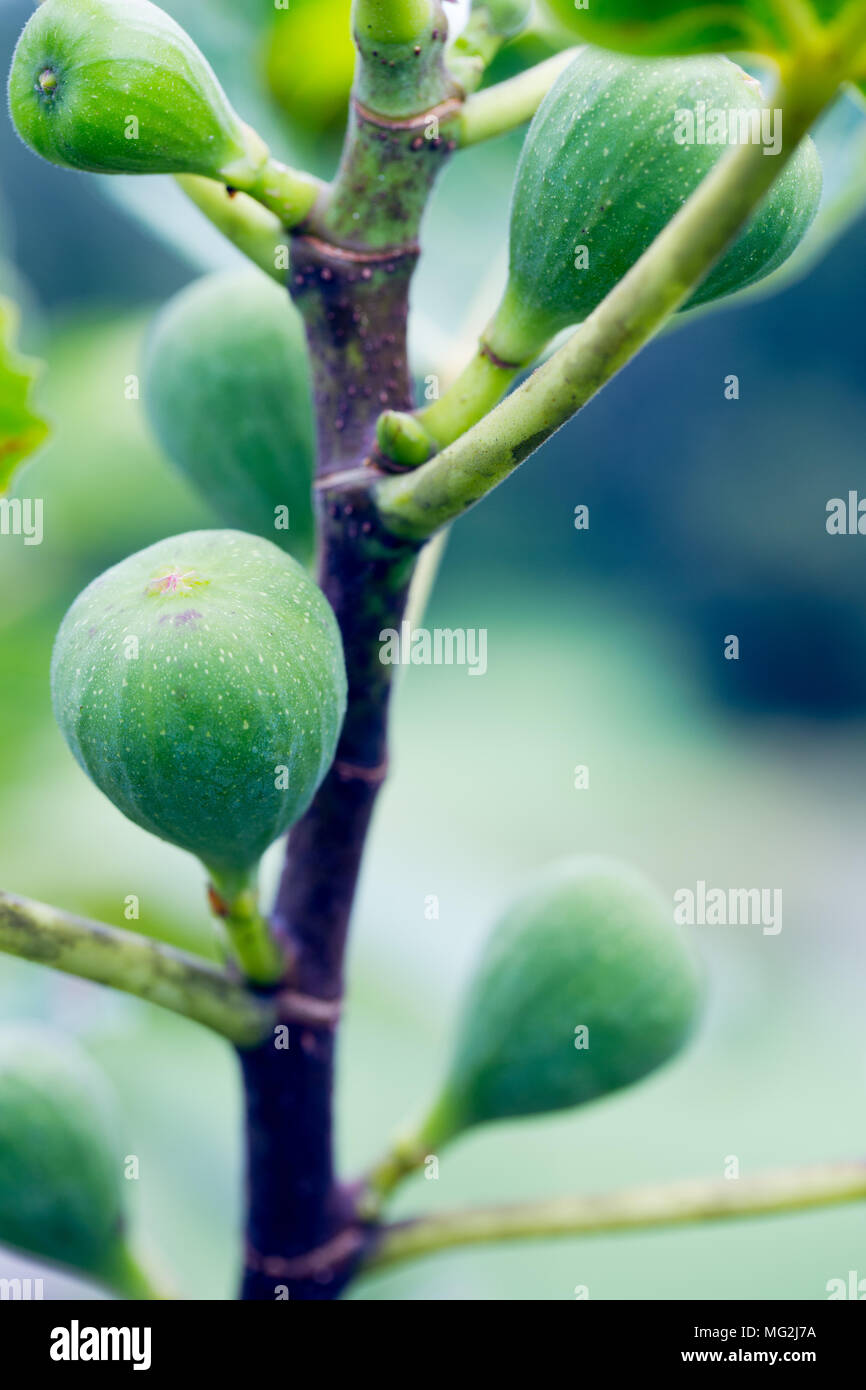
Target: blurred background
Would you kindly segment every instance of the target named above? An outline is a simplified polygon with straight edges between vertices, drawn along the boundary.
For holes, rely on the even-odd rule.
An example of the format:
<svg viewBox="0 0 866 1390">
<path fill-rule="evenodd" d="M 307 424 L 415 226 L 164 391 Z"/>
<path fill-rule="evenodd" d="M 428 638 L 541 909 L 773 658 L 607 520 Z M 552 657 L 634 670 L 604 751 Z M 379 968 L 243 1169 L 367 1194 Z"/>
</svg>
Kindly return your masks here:
<svg viewBox="0 0 866 1390">
<path fill-rule="evenodd" d="M 802 279 L 670 331 L 452 534 L 426 625 L 488 628 L 488 674 L 477 680 L 460 668 L 410 668 L 396 692 L 392 776 L 380 804 L 356 915 L 340 1079 L 340 1149 L 348 1171 L 374 1158 L 393 1127 L 425 1102 L 444 1064 L 462 987 L 491 920 L 531 873 L 561 855 L 596 850 L 636 862 L 668 892 L 696 883 L 782 888 L 784 930 L 772 937 L 753 927 L 693 927 L 709 979 L 705 1023 L 691 1050 L 654 1080 L 577 1115 L 480 1130 L 445 1156 L 436 1183 L 418 1179 L 399 1196 L 399 1212 L 722 1174 L 731 1155 L 749 1172 L 862 1154 L 866 1130 L 863 1018 L 866 740 L 866 538 L 826 534 L 826 501 L 866 487 L 864 361 L 866 221 L 850 217 L 843 189 L 864 173 L 863 116 L 847 104 L 823 124 L 828 217 L 836 242 Z M 162 456 L 124 382 L 141 368 L 142 344 L 157 307 L 201 272 L 241 260 L 165 180 L 99 179 L 50 168 L 29 154 L 0 120 L 0 289 L 22 307 L 22 346 L 46 361 L 38 395 L 53 437 L 19 475 L 13 491 L 45 500 L 44 543 L 0 540 L 0 881 L 3 887 L 122 925 L 125 897 L 140 896 L 140 930 L 210 954 L 210 932 L 198 864 L 127 823 L 80 773 L 52 723 L 47 675 L 54 632 L 72 597 L 106 566 L 162 536 L 213 523 L 213 516 Z M 193 1024 L 48 971 L 0 957 L 0 1018 L 48 1019 L 77 1036 L 113 1079 L 121 1100 L 126 1152 L 140 1156 L 140 1180 L 128 1184 L 136 1237 L 185 1298 L 231 1298 L 238 1264 L 241 1174 L 239 1081 L 231 1051 Z M 356 1285 L 353 1299 L 572 1299 L 579 1284 L 594 1298 L 825 1298 L 828 1279 L 866 1276 L 866 1212 L 857 1207 L 677 1232 L 509 1246 L 441 1256 Z M 236 107 L 288 158 L 329 176 L 338 146 L 352 64 L 344 0 L 300 0 L 276 13 L 270 0 L 165 0 L 213 62 Z M 429 213 L 414 297 L 413 360 L 419 374 L 456 367 L 502 286 L 510 183 L 521 141 L 517 135 L 459 155 L 442 177 Z M 0 51 L 8 55 L 31 7 L 0 0 Z M 497 62 L 494 78 L 550 51 L 550 39 L 531 36 Z M 44 1270 L 47 1296 L 101 1296 L 59 1274 Z M 27 1272 L 21 1256 L 0 1250 L 0 1274 Z M 740 636 L 740 661 L 723 659 L 725 635 Z M 724 377 L 739 376 L 740 400 L 724 399 Z M 590 529 L 574 530 L 577 505 L 590 507 Z M 589 789 L 574 789 L 576 765 L 589 766 Z"/>
</svg>

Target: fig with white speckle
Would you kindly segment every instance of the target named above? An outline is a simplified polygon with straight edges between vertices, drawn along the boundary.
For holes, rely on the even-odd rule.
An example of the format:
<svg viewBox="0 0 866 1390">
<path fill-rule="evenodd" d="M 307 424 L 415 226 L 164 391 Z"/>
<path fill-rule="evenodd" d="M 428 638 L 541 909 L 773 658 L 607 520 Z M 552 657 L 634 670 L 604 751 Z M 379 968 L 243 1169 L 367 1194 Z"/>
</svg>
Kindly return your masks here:
<svg viewBox="0 0 866 1390">
<path fill-rule="evenodd" d="M 40 156 L 60 166 L 102 173 L 194 173 L 245 188 L 255 186 L 269 153 L 262 140 L 238 117 L 206 59 L 183 29 L 164 11 L 147 0 L 44 0 L 26 24 L 14 53 L 8 89 L 10 111 L 19 136 Z"/>
<path fill-rule="evenodd" d="M 420 1146 L 423 1153 L 477 1124 L 566 1109 L 587 1103 L 635 1083 L 673 1058 L 686 1043 L 698 1016 L 702 993 L 700 972 L 686 938 L 675 925 L 669 903 L 642 874 L 617 861 L 588 857 L 556 863 L 534 881 L 500 920 L 486 944 L 462 1012 L 454 1055 L 444 1091 L 423 1129 Z"/>
<path fill-rule="evenodd" d="M 516 174 L 511 211 L 509 279 L 503 300 L 484 336 L 490 351 L 507 363 L 531 362 L 558 332 L 585 319 L 631 268 L 729 148 L 720 137 L 761 138 L 767 159 L 779 157 L 771 142 L 782 133 L 778 117 L 763 125 L 761 84 L 724 56 L 643 61 L 588 47 L 581 49 L 543 101 L 528 132 Z M 763 279 L 787 260 L 808 230 L 817 211 L 822 185 L 821 161 L 813 142 L 807 136 L 790 158 L 750 221 L 683 306 L 687 308 L 719 299 Z"/>
<path fill-rule="evenodd" d="M 263 852 L 302 815 L 331 764 L 345 710 L 346 677 L 339 631 L 328 601 L 300 565 L 271 542 L 237 531 L 199 531 L 163 540 L 131 556 L 93 581 L 73 603 L 59 630 L 52 660 L 52 694 L 56 720 L 74 756 L 98 787 L 131 821 L 198 856 L 222 890 L 236 889 L 251 877 Z"/>
</svg>

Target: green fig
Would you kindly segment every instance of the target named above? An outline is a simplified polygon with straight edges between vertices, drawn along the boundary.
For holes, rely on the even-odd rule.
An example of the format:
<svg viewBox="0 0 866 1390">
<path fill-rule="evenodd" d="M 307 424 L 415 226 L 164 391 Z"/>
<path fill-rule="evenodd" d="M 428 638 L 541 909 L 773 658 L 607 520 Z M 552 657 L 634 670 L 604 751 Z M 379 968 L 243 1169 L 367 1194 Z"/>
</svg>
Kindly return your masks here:
<svg viewBox="0 0 866 1390">
<path fill-rule="evenodd" d="M 645 54 L 678 54 L 709 51 L 735 52 L 746 51 L 772 53 L 787 48 L 785 9 L 771 0 L 712 0 L 708 3 L 697 3 L 693 0 L 599 0 L 582 0 L 545 0 L 556 19 L 580 39 L 607 48 Z M 812 0 L 813 6 L 828 11 L 839 7 L 845 0 Z"/>
<path fill-rule="evenodd" d="M 312 485 L 314 434 L 309 368 L 303 324 L 286 291 L 256 269 L 246 267 L 203 277 L 172 299 L 159 315 L 149 340 L 143 396 L 154 431 L 165 452 L 211 503 L 220 519 L 275 541 L 306 564 L 313 551 Z"/>
<path fill-rule="evenodd" d="M 583 320 L 630 269 L 729 146 L 699 141 L 698 134 L 722 133 L 713 112 L 738 112 L 745 116 L 763 106 L 759 83 L 724 57 L 642 60 L 584 47 L 560 77 L 538 110 L 527 136 L 516 175 L 511 211 L 509 279 L 504 298 L 484 338 L 490 351 L 507 364 L 531 362 L 558 331 Z M 820 159 L 808 136 L 784 167 L 768 195 L 747 226 L 686 303 L 686 308 L 734 293 L 771 273 L 792 254 L 816 214 L 822 183 Z"/>
<path fill-rule="evenodd" d="M 123 1236 L 122 1189 L 122 1160 L 113 1100 L 103 1074 L 69 1040 L 32 1025 L 6 1028 L 0 1036 L 0 1240 L 44 1259 L 63 1263 L 114 1285 L 127 1263 Z"/>
<path fill-rule="evenodd" d="M 489 938 L 463 1006 L 454 1055 L 442 1095 L 416 1142 L 426 1151 L 470 1127 L 495 1120 L 554 1111 L 583 1104 L 638 1081 L 672 1058 L 681 1049 L 696 1020 L 701 993 L 697 966 L 673 917 L 673 909 L 638 872 L 612 861 L 590 858 L 567 861 L 551 868 L 507 911 Z"/>
<path fill-rule="evenodd" d="M 303 568 L 271 542 L 236 531 L 201 531 L 163 540 L 129 557 L 92 582 L 75 601 L 60 626 L 52 661 L 52 692 L 56 720 L 74 756 L 96 785 L 136 824 L 201 858 L 218 890 L 231 898 L 249 884 L 262 853 L 304 812 L 332 761 L 345 708 L 346 682 L 340 637 L 331 607 Z"/>
<path fill-rule="evenodd" d="M 211 68 L 191 39 L 169 15 L 147 0 L 44 0 L 28 21 L 15 48 L 9 82 L 9 105 L 17 132 L 32 149 L 51 162 L 76 169 L 107 173 L 196 173 L 245 189 L 254 186 L 268 157 L 267 147 L 236 115 Z"/>
</svg>

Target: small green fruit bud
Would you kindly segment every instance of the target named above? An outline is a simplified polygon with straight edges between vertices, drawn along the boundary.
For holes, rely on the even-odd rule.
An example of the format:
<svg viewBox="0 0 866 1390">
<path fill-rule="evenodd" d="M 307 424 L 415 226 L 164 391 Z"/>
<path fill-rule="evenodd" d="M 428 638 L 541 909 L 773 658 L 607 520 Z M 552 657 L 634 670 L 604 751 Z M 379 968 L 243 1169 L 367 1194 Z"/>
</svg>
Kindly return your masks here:
<svg viewBox="0 0 866 1390">
<path fill-rule="evenodd" d="M 580 1105 L 642 1079 L 675 1055 L 688 1037 L 697 1016 L 701 990 L 696 965 L 673 918 L 673 910 L 643 877 L 626 866 L 602 859 L 577 859 L 553 867 L 505 915 L 489 938 L 463 1008 L 454 1058 L 442 1098 L 421 1133 L 420 1146 L 440 1144 L 470 1126 L 501 1119 L 553 1111 Z"/>
<path fill-rule="evenodd" d="M 781 136 L 779 112 L 762 128 L 762 97 L 758 83 L 725 57 L 702 57 L 645 61 L 585 47 L 580 51 L 542 103 L 526 138 L 516 176 L 511 212 L 509 284 L 485 340 L 499 357 L 512 362 L 530 362 L 558 331 L 583 320 L 636 262 L 710 170 L 727 153 L 731 135 L 761 140 L 768 160 L 779 156 L 768 151 Z M 750 222 L 684 306 L 689 308 L 735 292 L 767 276 L 790 256 L 814 219 L 822 182 L 820 159 L 808 136 L 792 156 Z M 727 143 L 719 143 L 723 123 Z"/>
<path fill-rule="evenodd" d="M 0 1038 L 0 1240 L 49 1260 L 60 1262 L 112 1283 L 122 1256 L 122 1160 L 112 1099 L 103 1075 L 64 1037 L 55 1037 L 40 1027 L 5 1028 Z"/>
<path fill-rule="evenodd" d="M 245 188 L 253 184 L 269 152 L 233 110 L 209 64 L 186 33 L 162 10 L 145 0 L 44 0 L 25 26 L 14 53 L 9 82 L 9 102 L 13 121 L 23 141 L 47 160 L 67 167 L 106 173 L 195 173 Z"/>
<path fill-rule="evenodd" d="M 531 0 L 474 0 L 472 10 L 485 12 L 490 32 L 506 38 L 514 37 L 525 25 L 529 19 L 532 8 Z"/>
<path fill-rule="evenodd" d="M 270 542 L 236 531 L 201 531 L 163 540 L 121 562 L 90 584 L 72 605 L 59 630 L 51 666 L 54 714 L 73 755 L 99 788 L 135 823 L 198 856 L 224 890 L 249 878 L 264 850 L 303 814 L 332 761 L 345 708 L 346 680 L 339 633 L 330 605 L 300 565 Z"/>
<path fill-rule="evenodd" d="M 244 268 L 202 278 L 170 301 L 157 318 L 148 348 L 144 394 L 146 406 L 158 439 L 175 464 L 206 495 L 221 520 L 267 537 L 306 564 L 313 550 L 312 483 L 314 432 L 306 342 L 301 318 L 284 289 L 253 268 Z"/>
</svg>

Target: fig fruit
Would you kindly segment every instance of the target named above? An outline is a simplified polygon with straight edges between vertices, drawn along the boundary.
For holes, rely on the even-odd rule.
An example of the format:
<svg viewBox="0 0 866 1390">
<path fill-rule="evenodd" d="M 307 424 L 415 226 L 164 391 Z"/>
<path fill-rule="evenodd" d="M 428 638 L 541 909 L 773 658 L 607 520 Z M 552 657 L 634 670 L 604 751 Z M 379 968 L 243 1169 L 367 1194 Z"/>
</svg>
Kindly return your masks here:
<svg viewBox="0 0 866 1390">
<path fill-rule="evenodd" d="M 255 269 L 245 267 L 204 277 L 173 298 L 158 316 L 149 341 L 143 395 L 154 431 L 165 452 L 211 503 L 220 520 L 267 537 L 305 563 L 311 559 L 313 543 L 312 485 L 314 434 L 309 368 L 302 320 L 285 290 Z"/>
<path fill-rule="evenodd" d="M 103 1074 L 64 1037 L 54 1037 L 40 1027 L 15 1026 L 0 1033 L 0 1241 L 113 1282 L 123 1260 L 122 1159 L 112 1098 Z"/>
<path fill-rule="evenodd" d="M 47 160 L 70 168 L 106 173 L 197 173 L 245 189 L 254 185 L 269 154 L 266 146 L 236 115 L 211 68 L 189 36 L 168 14 L 147 0 L 44 0 L 29 19 L 16 45 L 9 81 L 9 102 L 13 121 L 23 141 Z"/>
<path fill-rule="evenodd" d="M 288 7 L 275 7 L 271 30 L 265 52 L 265 73 L 270 91 L 283 110 L 302 128 L 318 132 L 345 125 L 355 62 L 355 49 L 352 41 L 351 0 L 293 0 Z M 327 45 L 320 42 L 323 31 L 328 33 Z"/>
<path fill-rule="evenodd" d="M 577 1106 L 640 1080 L 674 1056 L 688 1037 L 697 1016 L 701 992 L 696 964 L 673 918 L 673 908 L 632 868 L 608 860 L 576 859 L 551 867 L 503 917 L 489 938 L 463 1006 L 454 1056 L 442 1095 L 419 1135 L 422 1149 L 437 1146 L 470 1126 Z"/>
<path fill-rule="evenodd" d="M 330 605 L 302 567 L 269 541 L 236 531 L 200 531 L 163 540 L 127 558 L 92 582 L 74 602 L 58 630 L 52 662 L 52 693 L 56 720 L 74 756 L 98 787 L 136 824 L 200 857 L 219 891 L 231 899 L 248 884 L 264 851 L 304 812 L 332 761 L 345 708 L 346 680 L 339 632 Z"/>
<path fill-rule="evenodd" d="M 603 4 L 578 4 L 573 0 L 546 0 L 547 5 L 566 29 L 571 29 L 583 40 L 607 48 L 645 54 L 678 54 L 711 51 L 734 52 L 743 51 L 776 52 L 786 49 L 786 28 L 778 8 L 769 0 L 717 0 L 713 3 L 697 3 L 693 0 L 604 0 Z M 832 10 L 844 0 L 816 0 L 819 7 Z"/>
<path fill-rule="evenodd" d="M 702 57 L 646 61 L 585 47 L 562 74 L 539 109 L 527 135 L 516 176 L 511 208 L 509 281 L 502 302 L 484 337 L 489 350 L 505 363 L 529 363 L 558 331 L 583 320 L 634 264 L 729 146 L 699 141 L 698 135 L 720 136 L 723 128 L 713 113 L 734 113 L 747 123 L 763 104 L 759 84 L 725 57 Z M 822 183 L 820 159 L 808 136 L 788 161 L 756 214 L 683 307 L 691 307 L 735 292 L 773 272 L 793 252 L 816 214 Z"/>
</svg>

